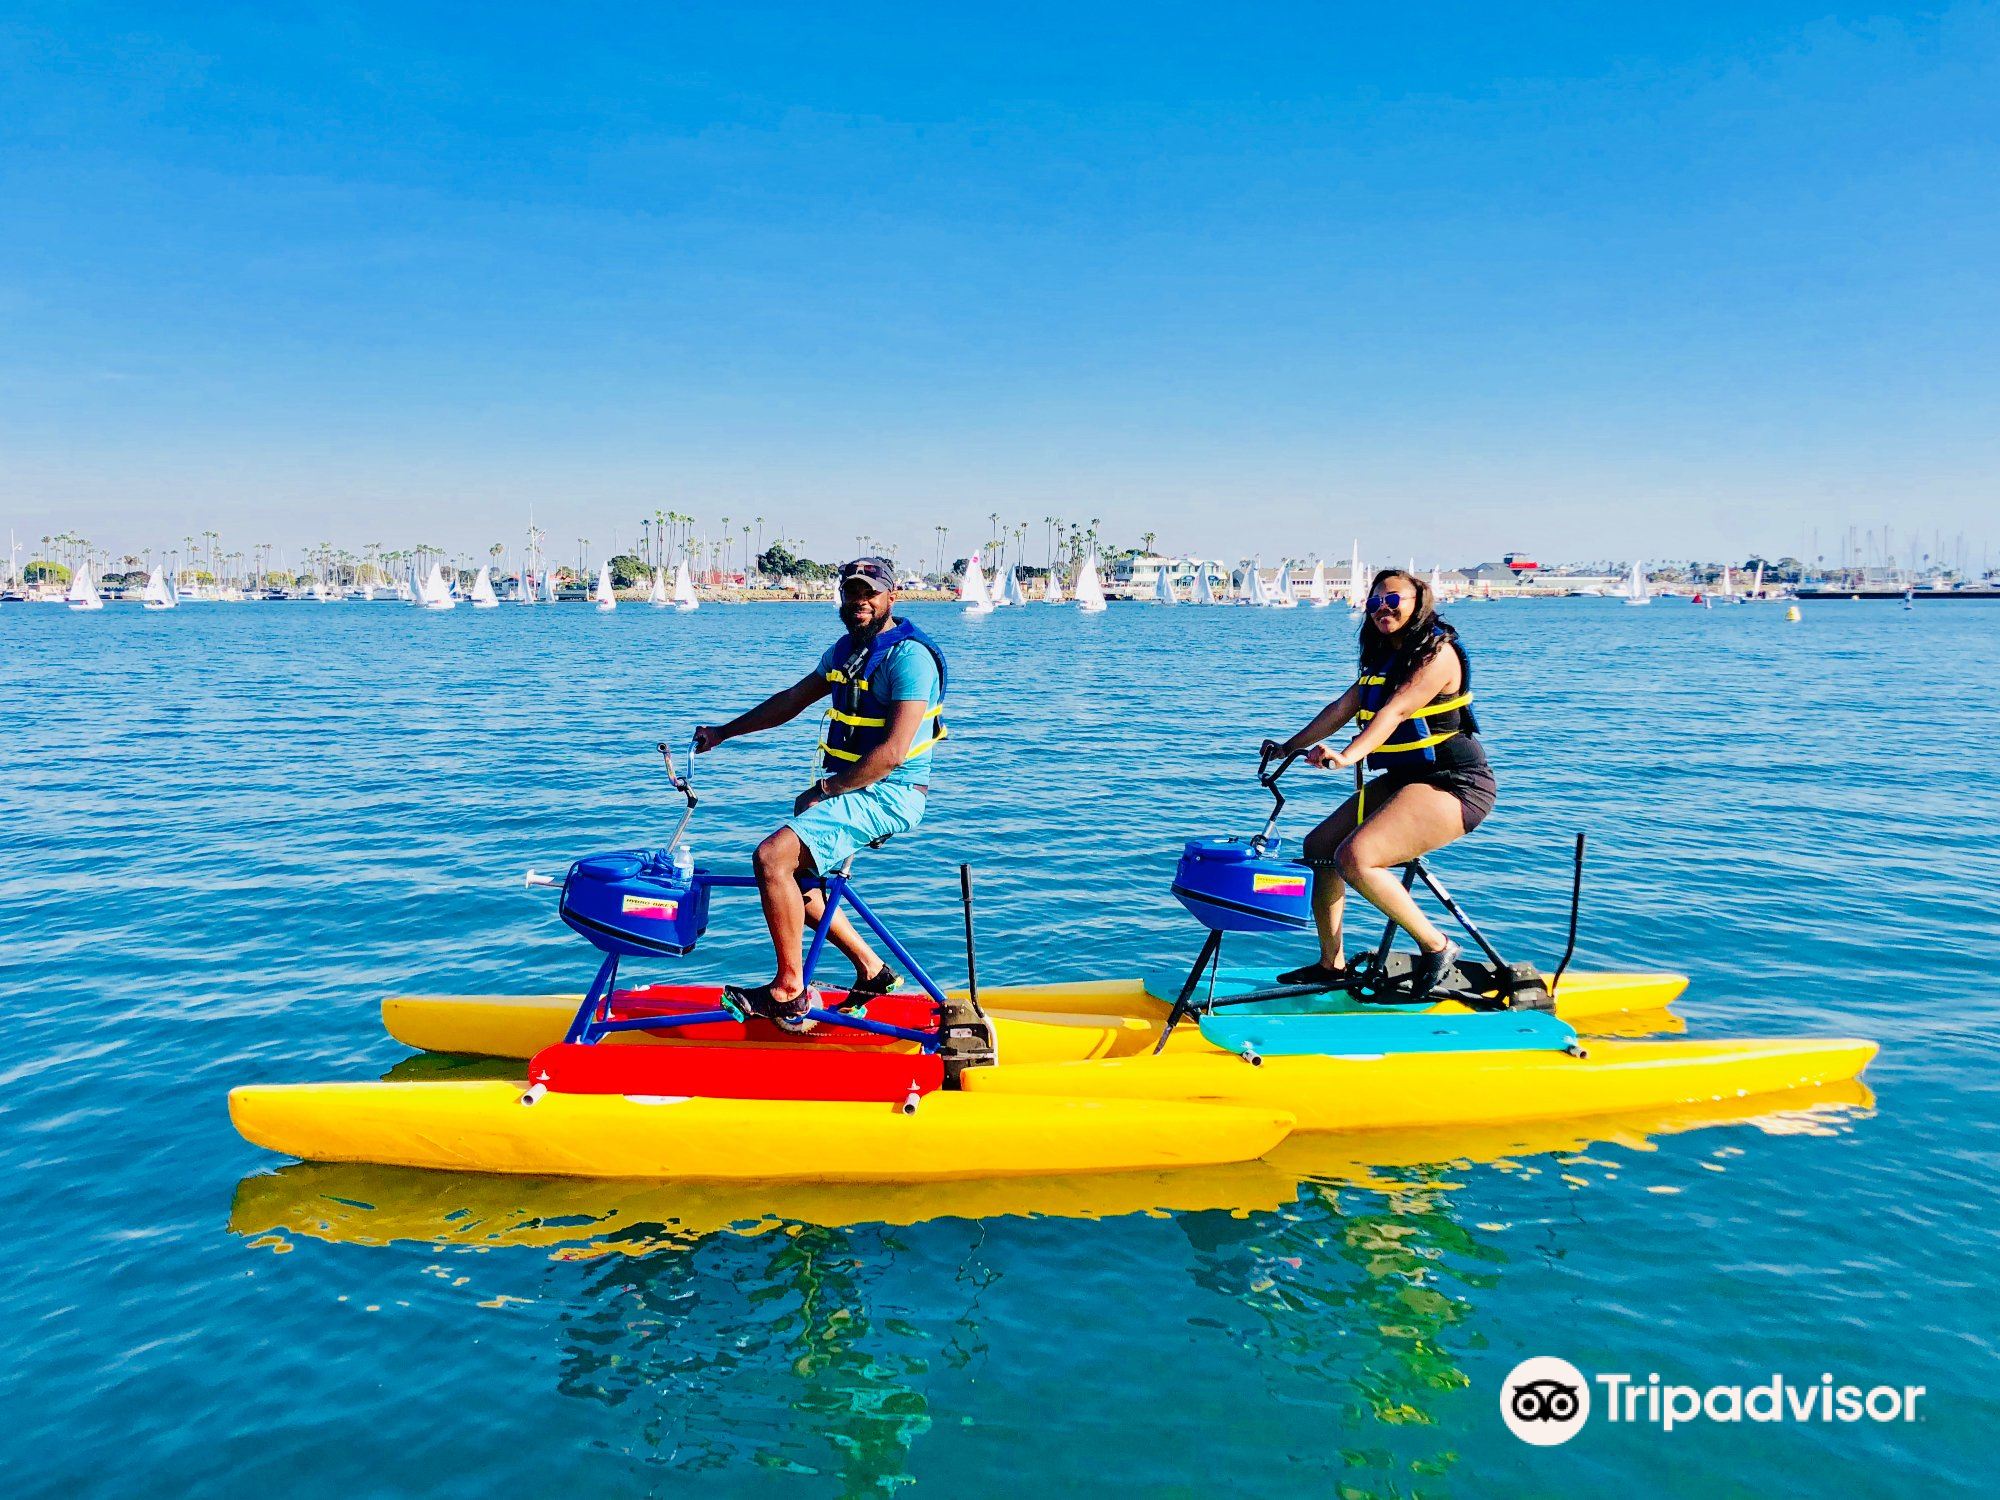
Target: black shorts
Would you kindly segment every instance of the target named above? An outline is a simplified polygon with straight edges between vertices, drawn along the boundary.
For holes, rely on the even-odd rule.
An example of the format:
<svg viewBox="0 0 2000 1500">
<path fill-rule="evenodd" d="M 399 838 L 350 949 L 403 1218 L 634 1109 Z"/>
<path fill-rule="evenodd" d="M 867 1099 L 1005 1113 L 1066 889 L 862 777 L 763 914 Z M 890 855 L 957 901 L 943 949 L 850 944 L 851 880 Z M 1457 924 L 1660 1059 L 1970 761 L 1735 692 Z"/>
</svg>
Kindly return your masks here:
<svg viewBox="0 0 2000 1500">
<path fill-rule="evenodd" d="M 1380 806 L 1382 801 L 1403 785 L 1418 784 L 1433 786 L 1450 793 L 1459 803 L 1463 831 L 1470 834 L 1493 811 L 1497 798 L 1497 782 L 1489 764 L 1483 761 L 1467 766 L 1431 769 L 1420 773 L 1396 772 L 1385 774 L 1366 784 L 1365 804 Z"/>
</svg>

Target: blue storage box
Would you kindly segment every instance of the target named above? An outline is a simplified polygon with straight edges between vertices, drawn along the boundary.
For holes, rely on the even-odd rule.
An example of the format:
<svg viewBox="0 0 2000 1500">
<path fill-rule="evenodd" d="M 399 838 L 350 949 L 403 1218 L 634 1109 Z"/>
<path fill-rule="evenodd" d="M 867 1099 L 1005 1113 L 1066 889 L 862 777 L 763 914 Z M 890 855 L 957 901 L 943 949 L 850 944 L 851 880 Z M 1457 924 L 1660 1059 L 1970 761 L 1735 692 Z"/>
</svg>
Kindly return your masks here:
<svg viewBox="0 0 2000 1500">
<path fill-rule="evenodd" d="M 682 955 L 691 951 L 707 928 L 709 889 L 704 872 L 684 873 L 676 869 L 663 851 L 631 850 L 588 856 L 573 863 L 563 885 L 559 911 L 565 923 L 601 950 L 623 956 L 658 954 Z"/>
<path fill-rule="evenodd" d="M 1209 838 L 1186 842 L 1171 890 L 1191 914 L 1208 927 L 1219 932 L 1280 933 L 1310 928 L 1314 925 L 1311 910 L 1312 872 L 1306 865 L 1256 852 L 1245 839 Z"/>
</svg>

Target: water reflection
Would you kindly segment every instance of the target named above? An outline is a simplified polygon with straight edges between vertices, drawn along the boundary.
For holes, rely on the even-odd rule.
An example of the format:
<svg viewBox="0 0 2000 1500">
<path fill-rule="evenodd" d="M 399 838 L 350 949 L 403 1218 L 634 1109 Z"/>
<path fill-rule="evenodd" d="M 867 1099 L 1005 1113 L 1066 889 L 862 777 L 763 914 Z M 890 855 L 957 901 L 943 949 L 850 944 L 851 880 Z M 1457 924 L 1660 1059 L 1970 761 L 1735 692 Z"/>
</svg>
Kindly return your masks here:
<svg viewBox="0 0 2000 1500">
<path fill-rule="evenodd" d="M 1539 1195 L 1613 1183 L 1664 1135 L 1748 1123 L 1766 1131 L 1833 1130 L 1872 1099 L 1857 1082 L 1805 1093 L 1560 1126 L 1294 1139 L 1264 1162 L 1187 1172 L 913 1185 L 712 1185 L 492 1178 L 367 1166 L 295 1165 L 239 1183 L 230 1228 L 261 1247 L 306 1239 L 341 1245 L 418 1246 L 438 1255 L 528 1251 L 540 1257 L 560 1393 L 618 1413 L 620 1442 L 633 1459 L 685 1474 L 748 1464 L 836 1479 L 843 1494 L 879 1494 L 911 1482 L 923 1466 L 925 1433 L 978 1409 L 995 1385 L 1065 1390 L 1073 1319 L 1089 1316 L 1110 1258 L 1126 1258 L 1134 1302 L 1107 1315 L 1151 1318 L 1167 1350 L 1176 1328 L 1194 1331 L 1186 1370 L 1148 1372 L 1142 1388 L 1158 1391 L 1164 1372 L 1201 1407 L 1203 1391 L 1225 1392 L 1238 1429 L 1242 1402 L 1274 1414 L 1269 1430 L 1214 1434 L 1214 1442 L 1255 1440 L 1288 1452 L 1292 1481 L 1400 1494 L 1459 1462 L 1440 1406 L 1469 1382 L 1452 1351 L 1467 1347 L 1470 1319 L 1510 1266 L 1504 1225 L 1469 1222 L 1458 1201 L 1482 1173 L 1540 1173 Z"/>
</svg>

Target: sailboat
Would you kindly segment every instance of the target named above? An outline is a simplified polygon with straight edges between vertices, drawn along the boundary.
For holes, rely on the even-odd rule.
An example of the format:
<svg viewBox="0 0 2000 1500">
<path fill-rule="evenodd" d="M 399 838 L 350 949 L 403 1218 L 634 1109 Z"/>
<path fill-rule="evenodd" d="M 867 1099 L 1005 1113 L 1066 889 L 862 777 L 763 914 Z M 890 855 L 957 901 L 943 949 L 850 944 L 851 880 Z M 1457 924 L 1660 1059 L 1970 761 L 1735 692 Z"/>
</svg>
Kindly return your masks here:
<svg viewBox="0 0 2000 1500">
<path fill-rule="evenodd" d="M 1751 591 L 1751 597 L 1755 599 L 1762 599 L 1764 595 L 1763 575 L 1764 569 L 1764 564 L 1760 561 L 1757 565 Z"/>
<path fill-rule="evenodd" d="M 673 601 L 677 612 L 691 612 L 698 608 L 699 602 L 687 564 L 684 559 L 677 565 L 673 594 Z"/>
<path fill-rule="evenodd" d="M 1346 595 L 1348 607 L 1353 611 L 1361 611 L 1365 609 L 1369 588 L 1362 575 L 1362 562 L 1357 539 L 1352 546 Z"/>
<path fill-rule="evenodd" d="M 1044 577 L 1041 590 L 1041 601 L 1047 604 L 1061 604 L 1066 601 L 1056 574 L 1052 566 Z"/>
<path fill-rule="evenodd" d="M 481 609 L 498 607 L 500 602 L 491 582 L 489 567 L 482 565 L 477 574 L 471 592 L 472 607 Z"/>
<path fill-rule="evenodd" d="M 1028 602 L 1027 596 L 1020 582 L 1017 569 L 1011 565 L 1005 570 L 1004 582 L 998 602 L 1007 605 L 1025 607 Z"/>
<path fill-rule="evenodd" d="M 542 602 L 554 605 L 559 600 L 556 570 L 551 566 L 547 566 L 542 574 L 540 591 Z"/>
<path fill-rule="evenodd" d="M 406 580 L 402 586 L 402 597 L 415 607 L 424 607 L 427 602 L 427 593 L 425 584 L 419 577 L 414 563 L 409 566 Z"/>
<path fill-rule="evenodd" d="M 958 596 L 968 614 L 989 614 L 995 606 L 988 589 L 976 550 L 967 560 L 959 583 Z"/>
<path fill-rule="evenodd" d="M 1638 606 L 1650 604 L 1651 600 L 1649 588 L 1640 563 L 1636 560 L 1631 566 L 1625 589 L 1625 601 L 1628 606 Z"/>
<path fill-rule="evenodd" d="M 1218 603 L 1210 577 L 1209 566 L 1206 562 L 1197 562 L 1192 602 L 1198 605 L 1209 605 Z"/>
<path fill-rule="evenodd" d="M 1283 561 L 1277 573 L 1277 586 L 1271 598 L 1267 601 L 1271 608 L 1297 608 L 1299 601 L 1292 583 L 1290 561 Z"/>
<path fill-rule="evenodd" d="M 151 571 L 142 597 L 145 608 L 149 610 L 166 610 L 175 608 L 177 602 L 161 568 L 156 566 Z"/>
<path fill-rule="evenodd" d="M 1253 558 L 1247 566 L 1243 602 L 1256 606 L 1266 606 L 1270 601 L 1270 596 L 1263 581 L 1259 561 Z"/>
<path fill-rule="evenodd" d="M 431 571 L 424 583 L 421 596 L 422 607 L 432 610 L 447 610 L 455 608 L 458 601 L 447 584 L 440 564 L 434 563 Z"/>
<path fill-rule="evenodd" d="M 1095 554 L 1087 554 L 1079 568 L 1073 591 L 1078 608 L 1083 613 L 1092 614 L 1104 611 L 1107 605 Z"/>
<path fill-rule="evenodd" d="M 1325 608 L 1331 603 L 1323 561 L 1316 558 L 1308 587 L 1308 598 L 1313 608 Z"/>
<path fill-rule="evenodd" d="M 323 604 L 338 602 L 338 596 L 330 590 L 325 580 L 321 578 L 315 580 L 312 591 L 313 596 L 316 601 Z"/>
<path fill-rule="evenodd" d="M 654 607 L 663 608 L 671 604 L 665 570 L 657 567 L 653 574 L 647 601 Z"/>
<path fill-rule="evenodd" d="M 600 570 L 592 594 L 592 600 L 600 611 L 609 611 L 616 608 L 616 601 L 610 569 L 607 562 L 600 565 Z"/>
<path fill-rule="evenodd" d="M 512 601 L 519 604 L 532 606 L 536 601 L 536 593 L 530 581 L 525 564 L 517 568 Z"/>
<path fill-rule="evenodd" d="M 71 585 L 64 599 L 71 610 L 101 610 L 104 604 L 91 576 L 88 561 L 80 563 Z"/>
<path fill-rule="evenodd" d="M 1173 605 L 1178 602 L 1168 567 L 1163 564 L 1156 571 L 1156 584 L 1154 594 L 1156 602 L 1166 605 Z"/>
</svg>

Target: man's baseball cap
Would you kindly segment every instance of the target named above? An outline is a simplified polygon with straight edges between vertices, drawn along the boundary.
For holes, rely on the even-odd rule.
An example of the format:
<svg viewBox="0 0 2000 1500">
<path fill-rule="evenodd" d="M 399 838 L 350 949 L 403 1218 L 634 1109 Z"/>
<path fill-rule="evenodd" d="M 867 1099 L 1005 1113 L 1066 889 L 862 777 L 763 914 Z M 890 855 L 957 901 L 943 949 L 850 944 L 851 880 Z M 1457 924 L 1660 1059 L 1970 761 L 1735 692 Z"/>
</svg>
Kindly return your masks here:
<svg viewBox="0 0 2000 1500">
<path fill-rule="evenodd" d="M 886 558 L 867 556 L 847 562 L 839 569 L 839 579 L 842 585 L 851 579 L 859 579 L 869 584 L 875 593 L 893 592 L 897 586 L 893 566 Z"/>
</svg>

